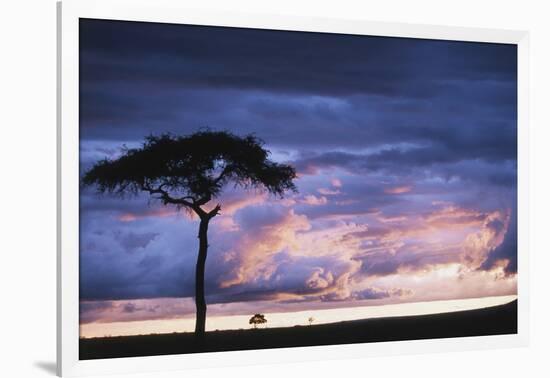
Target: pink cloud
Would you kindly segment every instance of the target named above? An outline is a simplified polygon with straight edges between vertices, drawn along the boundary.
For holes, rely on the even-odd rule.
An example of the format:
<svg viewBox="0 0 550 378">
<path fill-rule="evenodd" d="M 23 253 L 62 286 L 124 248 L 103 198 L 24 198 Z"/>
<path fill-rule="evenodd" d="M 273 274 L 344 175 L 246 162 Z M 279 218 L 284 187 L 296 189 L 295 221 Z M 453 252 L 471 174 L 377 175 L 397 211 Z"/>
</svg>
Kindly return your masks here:
<svg viewBox="0 0 550 378">
<path fill-rule="evenodd" d="M 154 208 L 143 212 L 137 213 L 128 212 L 118 215 L 117 219 L 122 222 L 131 222 L 146 218 L 155 217 L 160 218 L 180 216 L 186 215 L 187 217 L 192 215 L 188 214 L 183 210 L 180 211 L 174 208 L 168 207 L 160 207 L 158 208 Z"/>
<path fill-rule="evenodd" d="M 231 260 L 236 260 L 237 263 L 235 267 L 229 274 L 229 278 L 225 279 L 221 282 L 221 287 L 225 288 L 263 278 L 269 278 L 273 273 L 276 268 L 276 264 L 273 264 L 272 259 L 274 255 L 283 250 L 291 251 L 298 248 L 297 241 L 297 233 L 309 230 L 311 226 L 306 216 L 296 214 L 293 209 L 287 209 L 281 217 L 274 217 L 273 221 L 266 224 L 260 225 L 252 231 L 245 234 L 239 239 L 234 247 L 225 254 Z"/>
<path fill-rule="evenodd" d="M 333 178 L 331 181 L 332 186 L 336 188 L 340 188 L 342 187 L 342 183 L 340 179 L 336 178 Z"/>
<path fill-rule="evenodd" d="M 328 201 L 326 197 L 323 196 L 319 197 L 312 195 L 307 195 L 299 202 L 312 206 L 318 206 L 322 205 L 327 204 Z"/>
<path fill-rule="evenodd" d="M 487 258 L 489 254 L 502 244 L 508 228 L 510 220 L 510 211 L 496 211 L 487 215 L 483 222 L 481 229 L 474 233 L 468 235 L 464 243 L 463 252 L 461 256 L 462 262 L 466 267 L 473 269 L 479 268 Z"/>
<path fill-rule="evenodd" d="M 384 189 L 384 191 L 387 194 L 402 194 L 411 192 L 412 188 L 412 186 L 400 186 L 396 187 L 388 188 Z"/>
<path fill-rule="evenodd" d="M 425 215 L 425 221 L 430 224 L 436 226 L 448 226 L 452 225 L 475 226 L 481 226 L 485 220 L 490 215 L 476 210 L 460 208 L 453 205 L 449 205 Z"/>
<path fill-rule="evenodd" d="M 341 194 L 341 191 L 336 189 L 319 188 L 317 191 L 321 194 L 326 195 L 336 195 Z"/>
</svg>

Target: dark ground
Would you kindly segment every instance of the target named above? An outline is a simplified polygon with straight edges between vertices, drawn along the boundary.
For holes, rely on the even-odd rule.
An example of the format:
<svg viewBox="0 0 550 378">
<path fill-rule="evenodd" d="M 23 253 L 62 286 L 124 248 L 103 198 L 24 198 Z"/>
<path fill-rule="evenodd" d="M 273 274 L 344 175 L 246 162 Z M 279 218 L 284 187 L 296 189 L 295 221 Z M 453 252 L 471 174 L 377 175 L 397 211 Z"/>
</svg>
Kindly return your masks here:
<svg viewBox="0 0 550 378">
<path fill-rule="evenodd" d="M 284 328 L 250 329 L 207 332 L 203 343 L 198 345 L 192 333 L 181 333 L 84 339 L 80 340 L 80 360 L 92 359 L 193 353 L 206 352 L 307 346 L 408 340 L 507 334 L 517 333 L 517 300 L 508 304 L 482 309 L 442 314 L 372 319 L 308 326 L 299 326 Z"/>
</svg>

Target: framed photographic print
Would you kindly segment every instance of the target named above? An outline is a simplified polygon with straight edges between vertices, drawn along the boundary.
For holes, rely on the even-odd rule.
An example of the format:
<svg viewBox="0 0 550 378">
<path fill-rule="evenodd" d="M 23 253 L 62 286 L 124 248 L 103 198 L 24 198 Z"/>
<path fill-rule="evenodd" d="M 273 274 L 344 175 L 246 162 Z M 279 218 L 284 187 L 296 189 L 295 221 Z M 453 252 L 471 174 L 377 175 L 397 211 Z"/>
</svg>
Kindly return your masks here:
<svg viewBox="0 0 550 378">
<path fill-rule="evenodd" d="M 63 376 L 248 364 L 252 355 L 255 362 L 279 362 L 525 345 L 527 341 L 527 151 L 527 36 L 525 32 L 377 23 L 355 20 L 318 19 L 191 10 L 178 7 L 177 1 L 113 1 L 105 2 L 79 1 L 59 4 L 59 122 L 58 373 Z"/>
</svg>

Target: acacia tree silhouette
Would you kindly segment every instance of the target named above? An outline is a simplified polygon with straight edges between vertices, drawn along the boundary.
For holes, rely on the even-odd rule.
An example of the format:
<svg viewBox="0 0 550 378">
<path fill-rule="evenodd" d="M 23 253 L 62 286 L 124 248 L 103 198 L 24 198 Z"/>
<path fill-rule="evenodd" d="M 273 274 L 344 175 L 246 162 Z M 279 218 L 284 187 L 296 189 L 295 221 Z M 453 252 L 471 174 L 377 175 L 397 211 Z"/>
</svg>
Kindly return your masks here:
<svg viewBox="0 0 550 378">
<path fill-rule="evenodd" d="M 199 246 L 196 268 L 195 286 L 196 319 L 195 334 L 202 337 L 205 331 L 206 313 L 207 308 L 204 287 L 204 277 L 208 246 L 207 233 L 210 220 L 220 213 L 222 206 L 218 203 L 212 210 L 207 210 L 208 203 L 220 195 L 224 186 L 229 183 L 247 189 L 254 188 L 267 191 L 282 198 L 286 191 L 297 191 L 293 181 L 297 177 L 293 167 L 269 161 L 269 151 L 264 148 L 264 143 L 253 135 L 240 137 L 226 131 L 218 132 L 206 130 L 186 136 L 175 136 L 168 134 L 147 137 L 140 148 L 125 149 L 120 157 L 114 160 L 106 159 L 98 162 L 84 174 L 82 181 L 84 186 L 96 185 L 99 193 L 134 194 L 145 192 L 165 205 L 172 205 L 179 209 L 183 208 L 198 215 L 200 220 L 198 236 Z"/>
<path fill-rule="evenodd" d="M 249 321 L 249 324 L 253 324 L 254 328 L 256 329 L 258 324 L 263 324 L 267 323 L 267 320 L 263 314 L 256 314 L 252 316 Z"/>
</svg>

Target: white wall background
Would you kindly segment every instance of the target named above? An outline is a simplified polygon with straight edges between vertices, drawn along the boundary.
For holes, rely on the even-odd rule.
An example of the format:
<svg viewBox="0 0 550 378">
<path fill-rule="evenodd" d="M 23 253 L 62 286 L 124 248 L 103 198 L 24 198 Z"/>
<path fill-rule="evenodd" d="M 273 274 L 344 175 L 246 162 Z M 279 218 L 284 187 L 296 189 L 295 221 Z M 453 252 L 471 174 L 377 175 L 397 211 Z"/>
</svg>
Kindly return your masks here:
<svg viewBox="0 0 550 378">
<path fill-rule="evenodd" d="M 20 0 L 2 3 L 0 27 L 0 251 L 0 307 L 0 377 L 40 377 L 54 375 L 55 349 L 55 149 L 55 97 L 56 25 L 55 0 Z M 549 375 L 550 327 L 549 288 L 550 260 L 545 238 L 549 208 L 549 116 L 550 100 L 547 93 L 550 89 L 550 26 L 546 2 L 531 0 L 516 1 L 496 0 L 374 0 L 353 1 L 263 0 L 203 0 L 199 1 L 181 0 L 196 8 L 225 9 L 344 18 L 362 18 L 368 20 L 530 30 L 531 34 L 531 189 L 531 344 L 530 348 L 365 359 L 357 360 L 312 362 L 300 364 L 202 370 L 175 374 L 157 374 L 148 376 L 165 377 L 277 377 L 285 375 L 295 377 L 374 376 L 441 377 L 541 377 Z"/>
</svg>

